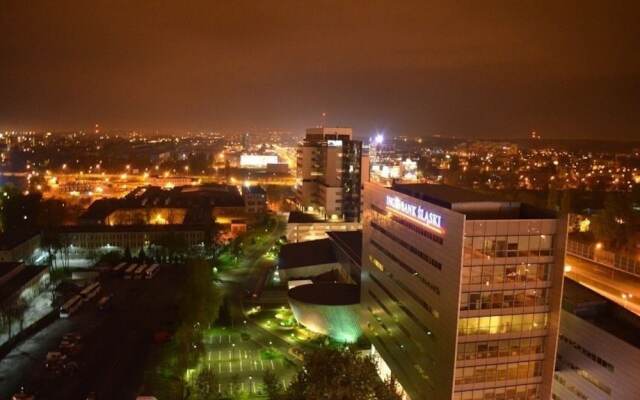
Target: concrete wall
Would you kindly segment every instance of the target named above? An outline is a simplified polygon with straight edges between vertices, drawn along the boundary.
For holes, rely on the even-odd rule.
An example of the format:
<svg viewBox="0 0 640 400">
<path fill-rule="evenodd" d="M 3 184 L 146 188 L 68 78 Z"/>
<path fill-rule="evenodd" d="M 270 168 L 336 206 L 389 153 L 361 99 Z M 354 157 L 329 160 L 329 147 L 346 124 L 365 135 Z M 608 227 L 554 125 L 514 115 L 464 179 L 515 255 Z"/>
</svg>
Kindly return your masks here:
<svg viewBox="0 0 640 400">
<path fill-rule="evenodd" d="M 566 311 L 562 311 L 560 330 L 561 335 L 558 348 L 558 363 L 553 384 L 553 393 L 556 398 L 562 400 L 584 400 L 584 396 L 590 400 L 640 400 L 640 349 L 635 347 L 571 313 Z M 601 387 L 591 382 L 600 382 Z"/>
<path fill-rule="evenodd" d="M 289 297 L 289 302 L 294 315 L 298 322 L 313 332 L 328 336 L 340 342 L 353 343 L 357 341 L 361 334 L 358 318 L 358 313 L 359 305 L 321 305 L 301 302 Z"/>
<path fill-rule="evenodd" d="M 298 279 L 303 278 L 314 277 L 327 272 L 340 269 L 340 265 L 337 263 L 329 263 L 327 264 L 321 264 L 305 266 L 295 268 L 281 269 L 277 271 L 279 271 L 280 279 L 286 281 L 293 279 Z"/>
</svg>

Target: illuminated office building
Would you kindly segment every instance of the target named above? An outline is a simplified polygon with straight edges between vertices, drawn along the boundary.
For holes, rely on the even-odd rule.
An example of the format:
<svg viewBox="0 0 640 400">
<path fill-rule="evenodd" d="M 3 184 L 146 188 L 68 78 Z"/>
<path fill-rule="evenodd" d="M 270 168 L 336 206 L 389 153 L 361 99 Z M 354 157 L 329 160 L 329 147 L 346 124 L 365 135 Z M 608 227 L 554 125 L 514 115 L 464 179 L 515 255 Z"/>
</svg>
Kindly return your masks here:
<svg viewBox="0 0 640 400">
<path fill-rule="evenodd" d="M 362 153 L 362 141 L 352 140 L 352 128 L 321 128 L 307 128 L 305 137 L 297 152 L 297 172 L 296 199 L 299 207 L 302 211 L 315 213 L 325 219 L 342 220 L 351 222 L 360 220 L 361 212 L 361 184 L 368 179 L 368 157 Z"/>
<path fill-rule="evenodd" d="M 517 202 L 505 202 L 473 192 L 443 185 L 414 184 L 398 185 L 388 188 L 372 183 L 365 183 L 364 204 L 361 306 L 363 331 L 372 343 L 372 351 L 380 366 L 380 371 L 394 375 L 407 396 L 413 400 L 430 399 L 546 400 L 550 398 L 557 344 L 566 236 L 566 220 L 550 212 Z"/>
</svg>

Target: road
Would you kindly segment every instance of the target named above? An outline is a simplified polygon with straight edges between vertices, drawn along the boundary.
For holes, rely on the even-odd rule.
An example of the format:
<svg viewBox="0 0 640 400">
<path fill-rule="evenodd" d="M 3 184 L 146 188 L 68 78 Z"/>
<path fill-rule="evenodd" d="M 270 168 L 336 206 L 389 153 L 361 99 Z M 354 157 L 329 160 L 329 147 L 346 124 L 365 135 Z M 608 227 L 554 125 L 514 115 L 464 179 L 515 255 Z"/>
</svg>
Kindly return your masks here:
<svg viewBox="0 0 640 400">
<path fill-rule="evenodd" d="M 7 356 L 0 360 L 0 399 L 8 399 L 23 385 L 27 383 L 29 379 L 29 372 L 40 366 L 45 358 L 48 351 L 56 347 L 64 334 L 74 330 L 76 325 L 75 320 L 57 320 L 13 349 Z"/>
<path fill-rule="evenodd" d="M 245 248 L 244 256 L 239 261 L 237 271 L 240 275 L 222 284 L 227 295 L 231 300 L 230 305 L 231 321 L 230 334 L 214 337 L 208 350 L 213 361 L 214 372 L 219 371 L 222 391 L 229 394 L 238 389 L 255 395 L 262 385 L 262 376 L 265 370 L 274 371 L 284 388 L 295 373 L 297 368 L 288 353 L 290 344 L 278 336 L 265 330 L 246 316 L 243 304 L 248 296 L 261 295 L 269 273 L 275 264 L 274 260 L 266 260 L 262 257 L 275 243 L 283 233 L 285 225 L 279 218 L 269 231 L 265 232 L 262 241 Z M 219 358 L 215 360 L 216 350 Z M 241 334 L 245 335 L 244 341 Z M 277 357 L 271 357 L 275 353 Z"/>
<path fill-rule="evenodd" d="M 587 260 L 572 256 L 566 255 L 565 265 L 570 266 L 570 268 L 565 267 L 565 275 L 611 300 L 640 316 L 640 282 L 623 273 Z"/>
</svg>

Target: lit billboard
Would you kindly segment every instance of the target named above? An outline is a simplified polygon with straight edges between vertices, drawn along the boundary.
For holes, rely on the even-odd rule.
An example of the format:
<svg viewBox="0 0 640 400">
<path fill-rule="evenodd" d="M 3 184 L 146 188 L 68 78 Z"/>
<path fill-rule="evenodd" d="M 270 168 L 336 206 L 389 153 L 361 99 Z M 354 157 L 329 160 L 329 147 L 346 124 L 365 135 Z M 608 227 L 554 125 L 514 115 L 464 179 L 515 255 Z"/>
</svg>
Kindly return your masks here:
<svg viewBox="0 0 640 400">
<path fill-rule="evenodd" d="M 278 164 L 278 155 L 269 155 L 247 154 L 242 154 L 240 158 L 240 166 L 244 168 L 266 168 L 267 164 Z"/>
</svg>

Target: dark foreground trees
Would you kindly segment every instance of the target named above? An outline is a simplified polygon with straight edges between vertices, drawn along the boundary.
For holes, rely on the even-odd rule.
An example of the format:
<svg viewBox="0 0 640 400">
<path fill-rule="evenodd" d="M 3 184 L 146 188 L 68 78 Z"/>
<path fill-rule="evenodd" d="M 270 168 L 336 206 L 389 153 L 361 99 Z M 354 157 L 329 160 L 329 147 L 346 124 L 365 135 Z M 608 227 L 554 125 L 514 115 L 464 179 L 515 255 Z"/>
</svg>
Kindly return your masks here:
<svg viewBox="0 0 640 400">
<path fill-rule="evenodd" d="M 284 393 L 280 395 L 276 394 L 275 399 L 294 400 L 400 400 L 401 396 L 397 392 L 393 381 L 384 382 L 379 378 L 375 364 L 370 356 L 362 356 L 352 350 L 342 350 L 330 348 L 322 348 L 306 356 L 303 366 Z M 274 400 L 273 396 L 269 400 Z"/>
</svg>

